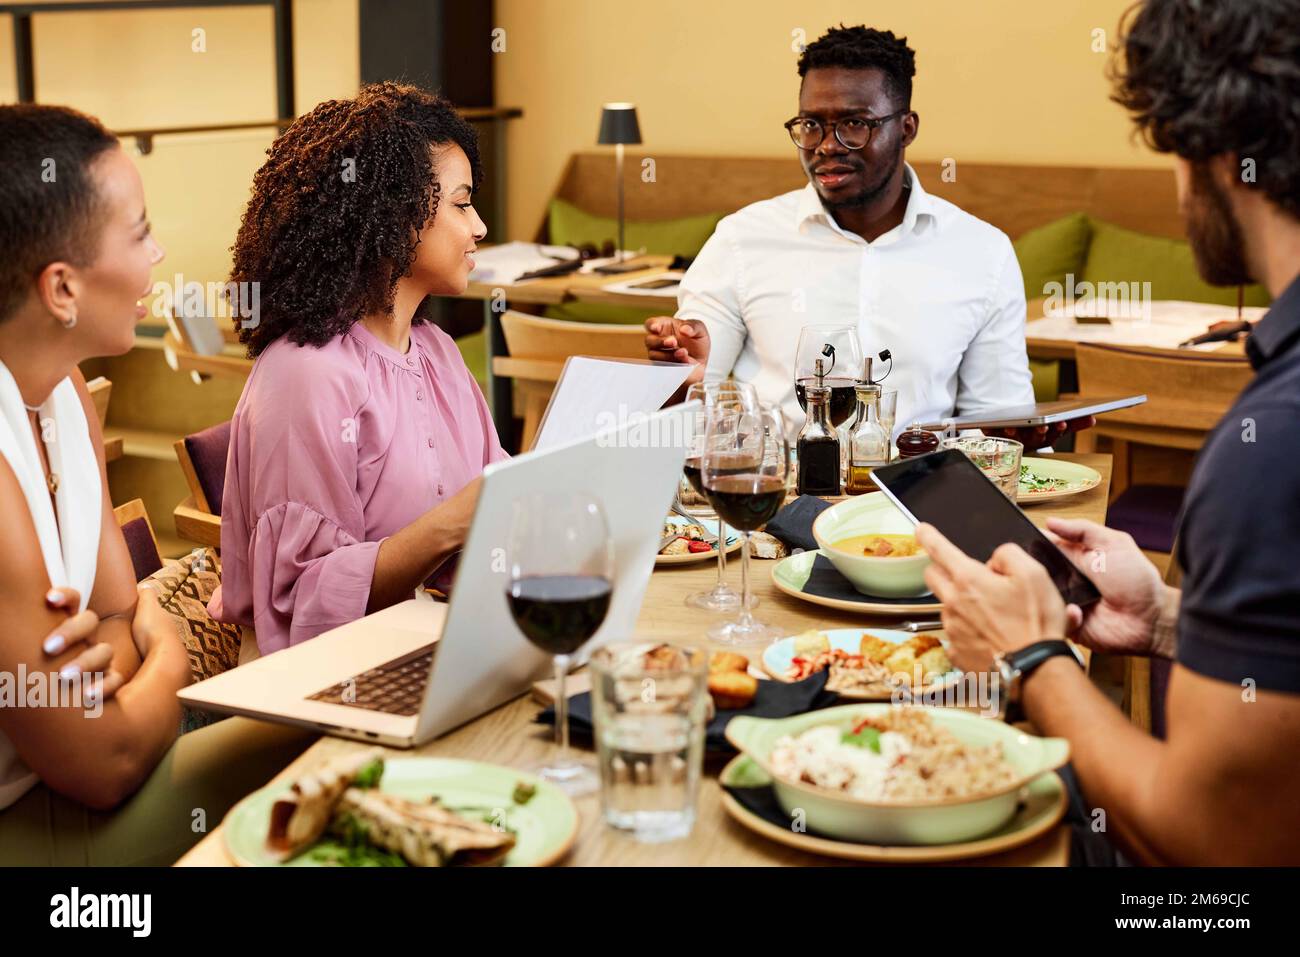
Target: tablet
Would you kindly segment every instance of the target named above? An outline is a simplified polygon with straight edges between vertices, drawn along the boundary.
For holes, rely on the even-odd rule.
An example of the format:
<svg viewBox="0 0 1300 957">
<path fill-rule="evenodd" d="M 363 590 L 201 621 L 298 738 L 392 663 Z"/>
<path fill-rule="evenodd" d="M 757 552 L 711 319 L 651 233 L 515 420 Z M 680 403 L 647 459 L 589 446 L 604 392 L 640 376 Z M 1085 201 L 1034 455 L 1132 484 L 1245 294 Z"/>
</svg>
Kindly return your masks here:
<svg viewBox="0 0 1300 957">
<path fill-rule="evenodd" d="M 1023 405 L 952 417 L 936 422 L 922 423 L 921 428 L 930 431 L 942 431 L 950 426 L 956 429 L 981 429 L 1037 427 L 1136 406 L 1147 401 L 1146 394 L 1118 397 L 1092 398 L 1084 397 Z"/>
<path fill-rule="evenodd" d="M 985 563 L 1000 545 L 1012 541 L 1045 566 L 1064 601 L 1083 607 L 1101 598 L 1095 586 L 960 450 L 948 449 L 908 459 L 895 464 L 876 468 L 872 473 L 873 480 L 913 523 L 931 523 L 966 555 Z"/>
</svg>

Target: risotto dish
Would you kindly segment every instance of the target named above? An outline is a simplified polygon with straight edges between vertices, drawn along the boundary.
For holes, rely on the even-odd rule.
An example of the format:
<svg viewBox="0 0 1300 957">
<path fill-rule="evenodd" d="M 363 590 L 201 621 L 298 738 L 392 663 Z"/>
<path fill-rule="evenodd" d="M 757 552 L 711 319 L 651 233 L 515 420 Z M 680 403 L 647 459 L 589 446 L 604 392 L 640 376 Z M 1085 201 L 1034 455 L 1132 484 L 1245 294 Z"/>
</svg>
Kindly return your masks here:
<svg viewBox="0 0 1300 957">
<path fill-rule="evenodd" d="M 821 725 L 778 739 L 770 757 L 770 767 L 776 776 L 830 790 L 865 802 L 910 804 L 964 800 L 994 794 L 1013 785 L 1020 776 L 1006 760 L 998 743 L 982 746 L 968 746 L 934 720 L 920 707 L 899 707 L 877 716 L 864 718 L 847 730 L 843 725 Z"/>
</svg>

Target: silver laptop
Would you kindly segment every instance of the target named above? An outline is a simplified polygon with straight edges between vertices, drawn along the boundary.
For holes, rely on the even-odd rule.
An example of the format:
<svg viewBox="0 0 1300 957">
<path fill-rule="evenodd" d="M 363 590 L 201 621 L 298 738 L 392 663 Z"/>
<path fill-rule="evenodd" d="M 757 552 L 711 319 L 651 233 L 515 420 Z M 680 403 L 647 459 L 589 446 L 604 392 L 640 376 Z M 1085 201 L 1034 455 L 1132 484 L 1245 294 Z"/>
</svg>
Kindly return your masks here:
<svg viewBox="0 0 1300 957">
<path fill-rule="evenodd" d="M 605 642 L 632 637 L 664 524 L 685 460 L 685 417 L 699 407 L 698 401 L 636 418 L 604 433 L 488 466 L 449 604 L 414 598 L 182 690 L 179 699 L 193 708 L 298 725 L 329 734 L 398 747 L 420 745 L 521 694 L 551 669 L 551 658 L 530 644 L 517 629 L 507 607 L 508 566 L 504 553 L 515 499 L 538 490 L 585 490 L 601 499 L 613 539 L 616 568 L 612 600 L 605 622 L 584 648 L 584 655 Z"/>
</svg>

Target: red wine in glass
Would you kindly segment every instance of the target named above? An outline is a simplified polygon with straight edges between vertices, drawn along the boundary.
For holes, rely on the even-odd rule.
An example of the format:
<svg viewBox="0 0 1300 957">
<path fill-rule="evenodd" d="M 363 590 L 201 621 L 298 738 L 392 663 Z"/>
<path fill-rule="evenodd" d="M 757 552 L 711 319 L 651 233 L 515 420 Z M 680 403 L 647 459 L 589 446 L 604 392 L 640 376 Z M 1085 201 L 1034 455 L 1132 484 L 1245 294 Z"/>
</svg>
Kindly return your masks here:
<svg viewBox="0 0 1300 957">
<path fill-rule="evenodd" d="M 567 655 L 577 651 L 599 628 L 607 615 L 613 589 L 609 580 L 601 576 L 579 575 L 536 575 L 523 577 L 512 581 L 506 594 L 513 618 L 520 630 L 533 645 L 552 655 Z"/>
<path fill-rule="evenodd" d="M 732 526 L 742 531 L 750 532 L 760 528 L 773 518 L 785 500 L 786 488 L 783 478 L 777 476 L 748 474 L 742 474 L 716 476 L 712 487 L 706 490 L 707 497 L 720 517 Z"/>
<path fill-rule="evenodd" d="M 691 457 L 686 459 L 683 469 L 685 475 L 688 481 L 697 494 L 703 497 L 705 496 L 705 492 L 702 482 L 700 467 L 700 459 L 697 457 Z"/>
<path fill-rule="evenodd" d="M 856 411 L 856 400 L 855 379 L 836 376 L 823 378 L 823 385 L 831 389 L 828 411 L 831 424 L 837 427 L 847 421 Z M 795 387 L 797 402 L 806 413 L 806 389 L 809 384 L 816 384 L 815 376 L 806 376 L 796 380 Z"/>
</svg>

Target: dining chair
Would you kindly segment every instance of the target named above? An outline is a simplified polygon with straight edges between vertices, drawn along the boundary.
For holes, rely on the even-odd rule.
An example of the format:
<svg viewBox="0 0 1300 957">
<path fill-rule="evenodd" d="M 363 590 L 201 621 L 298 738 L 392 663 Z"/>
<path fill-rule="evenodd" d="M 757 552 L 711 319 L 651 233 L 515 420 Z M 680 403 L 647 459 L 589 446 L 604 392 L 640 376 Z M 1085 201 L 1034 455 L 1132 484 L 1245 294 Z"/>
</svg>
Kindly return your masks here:
<svg viewBox="0 0 1300 957">
<path fill-rule="evenodd" d="M 1186 485 L 1138 480 L 1133 447 L 1181 451 L 1186 459 L 1199 450 L 1211 429 L 1218 423 L 1254 374 L 1245 356 L 1115 346 L 1079 345 L 1076 349 L 1079 389 L 1083 397 L 1146 393 L 1147 403 L 1104 415 L 1092 432 L 1111 441 L 1114 460 L 1106 525 L 1129 533 L 1171 582 L 1176 582 L 1179 574 L 1174 556 L 1177 527 Z M 1132 723 L 1162 736 L 1164 728 L 1164 693 L 1168 683 L 1169 662 L 1127 656 L 1124 669 L 1124 707 Z"/>
<path fill-rule="evenodd" d="M 132 562 L 136 581 L 142 581 L 162 568 L 163 564 L 156 537 L 142 499 L 135 499 L 115 508 L 114 515 L 123 533 Z"/>
<path fill-rule="evenodd" d="M 101 430 L 106 426 L 108 406 L 112 390 L 112 382 L 103 376 L 99 376 L 87 382 L 87 388 L 96 412 Z"/>
<path fill-rule="evenodd" d="M 226 354 L 225 346 L 238 341 L 235 330 L 209 316 L 178 317 L 168 308 L 165 317 L 168 329 L 162 340 L 164 359 L 172 371 L 185 372 L 195 384 L 201 384 L 214 376 L 246 378 L 251 371 L 253 360 L 243 356 Z"/>
<path fill-rule="evenodd" d="M 1133 455 L 1135 447 L 1182 451 L 1190 459 L 1254 374 L 1245 356 L 1099 345 L 1079 345 L 1076 350 L 1080 394 L 1085 397 L 1145 393 L 1147 403 L 1105 414 L 1092 431 L 1095 437 L 1109 438 L 1114 458 L 1107 525 L 1129 532 L 1143 549 L 1166 557 L 1172 550 L 1175 522 L 1182 503 L 1185 482 L 1140 482 Z"/>
<path fill-rule="evenodd" d="M 494 357 L 492 371 L 495 376 L 513 379 L 518 400 L 515 407 L 522 409 L 524 424 L 519 448 L 525 452 L 532 447 L 543 415 L 567 358 L 578 355 L 617 358 L 645 358 L 644 331 L 640 326 L 578 322 L 545 318 L 507 310 L 499 317 L 509 355 Z"/>
<path fill-rule="evenodd" d="M 231 425 L 230 420 L 185 437 L 174 444 L 174 449 L 191 495 L 175 507 L 173 514 L 178 534 L 190 541 L 216 548 L 220 547 L 220 520 Z"/>
</svg>

